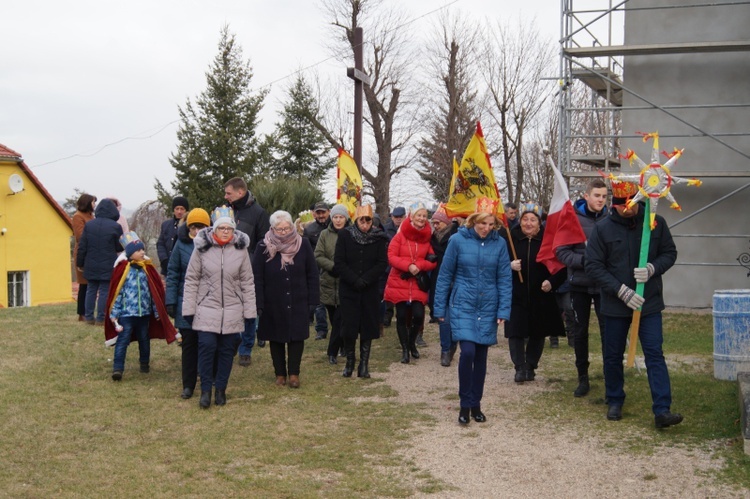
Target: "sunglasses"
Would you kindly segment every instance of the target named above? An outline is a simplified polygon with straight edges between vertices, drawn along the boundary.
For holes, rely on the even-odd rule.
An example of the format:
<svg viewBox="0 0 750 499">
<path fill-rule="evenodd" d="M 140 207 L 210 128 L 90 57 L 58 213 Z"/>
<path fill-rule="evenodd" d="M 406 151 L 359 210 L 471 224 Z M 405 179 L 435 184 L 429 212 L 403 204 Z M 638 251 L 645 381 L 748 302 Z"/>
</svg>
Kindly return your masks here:
<svg viewBox="0 0 750 499">
<path fill-rule="evenodd" d="M 374 220 L 370 217 L 361 217 L 358 219 L 366 223 L 372 222 Z"/>
</svg>

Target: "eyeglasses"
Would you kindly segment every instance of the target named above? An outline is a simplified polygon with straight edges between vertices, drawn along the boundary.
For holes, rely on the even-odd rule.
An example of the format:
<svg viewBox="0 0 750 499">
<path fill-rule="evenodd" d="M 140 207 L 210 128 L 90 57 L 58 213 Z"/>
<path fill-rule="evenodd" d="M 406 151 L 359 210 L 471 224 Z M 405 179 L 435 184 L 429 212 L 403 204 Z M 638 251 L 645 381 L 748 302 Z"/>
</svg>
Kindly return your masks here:
<svg viewBox="0 0 750 499">
<path fill-rule="evenodd" d="M 360 217 L 359 220 L 366 223 L 372 222 L 374 220 L 370 217 Z"/>
<path fill-rule="evenodd" d="M 216 231 L 227 233 L 229 232 L 233 232 L 235 229 L 231 227 L 227 226 L 221 226 L 217 228 Z"/>
<path fill-rule="evenodd" d="M 287 233 L 292 231 L 292 228 L 290 227 L 275 227 L 273 228 L 274 232 L 276 232 L 282 234 Z"/>
</svg>

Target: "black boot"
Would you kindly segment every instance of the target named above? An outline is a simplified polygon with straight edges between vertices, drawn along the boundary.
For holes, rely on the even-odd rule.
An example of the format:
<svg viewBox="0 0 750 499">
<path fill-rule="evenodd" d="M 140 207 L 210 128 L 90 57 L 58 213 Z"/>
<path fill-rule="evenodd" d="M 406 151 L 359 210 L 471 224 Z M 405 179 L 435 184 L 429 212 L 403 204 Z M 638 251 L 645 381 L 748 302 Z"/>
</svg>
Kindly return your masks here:
<svg viewBox="0 0 750 499">
<path fill-rule="evenodd" d="M 574 397 L 582 397 L 588 394 L 590 389 L 589 380 L 588 375 L 579 376 L 579 383 L 578 387 L 574 390 Z"/>
<path fill-rule="evenodd" d="M 411 356 L 416 359 L 420 359 L 420 354 L 416 347 L 416 339 L 419 334 L 419 330 L 418 327 L 412 326 L 409 335 L 409 343 L 408 345 Z"/>
<path fill-rule="evenodd" d="M 206 409 L 210 407 L 211 401 L 211 391 L 209 390 L 207 391 L 203 391 L 201 392 L 201 396 L 199 402 L 200 407 L 204 409 Z"/>
<path fill-rule="evenodd" d="M 408 364 L 410 361 L 410 357 L 408 345 L 408 332 L 405 326 L 397 323 L 397 331 L 400 343 L 402 350 L 402 354 L 401 363 Z"/>
<path fill-rule="evenodd" d="M 520 365 L 522 366 L 516 366 L 515 371 L 514 381 L 517 383 L 522 383 L 527 380 L 526 379 L 526 374 L 525 365 Z"/>
<path fill-rule="evenodd" d="M 215 405 L 220 406 L 222 406 L 226 404 L 226 397 L 225 390 L 216 389 L 215 394 Z"/>
<path fill-rule="evenodd" d="M 371 340 L 360 340 L 360 363 L 358 369 L 358 377 L 363 378 L 370 378 L 369 369 L 369 359 L 371 348 Z"/>
<path fill-rule="evenodd" d="M 355 356 L 355 340 L 346 339 L 344 346 L 346 354 L 346 361 L 345 368 L 342 374 L 344 378 L 345 377 L 351 377 L 353 372 L 356 359 Z"/>
</svg>

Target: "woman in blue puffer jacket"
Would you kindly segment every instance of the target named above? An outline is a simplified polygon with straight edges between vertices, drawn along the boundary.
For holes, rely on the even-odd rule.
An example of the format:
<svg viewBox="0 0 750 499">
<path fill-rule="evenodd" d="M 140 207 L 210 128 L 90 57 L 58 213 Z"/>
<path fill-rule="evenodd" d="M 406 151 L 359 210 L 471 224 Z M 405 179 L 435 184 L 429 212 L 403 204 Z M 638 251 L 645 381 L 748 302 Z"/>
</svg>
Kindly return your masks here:
<svg viewBox="0 0 750 499">
<path fill-rule="evenodd" d="M 497 343 L 497 327 L 510 317 L 512 286 L 510 263 L 505 242 L 494 229 L 499 225 L 495 215 L 488 213 L 474 213 L 450 240 L 441 265 L 435 291 L 435 314 L 439 322 L 450 320 L 453 341 L 458 342 L 461 349 L 458 368 L 460 405 L 459 424 L 469 424 L 469 414 L 477 422 L 485 422 L 486 418 L 480 407 L 485 380 L 488 347 Z"/>
</svg>

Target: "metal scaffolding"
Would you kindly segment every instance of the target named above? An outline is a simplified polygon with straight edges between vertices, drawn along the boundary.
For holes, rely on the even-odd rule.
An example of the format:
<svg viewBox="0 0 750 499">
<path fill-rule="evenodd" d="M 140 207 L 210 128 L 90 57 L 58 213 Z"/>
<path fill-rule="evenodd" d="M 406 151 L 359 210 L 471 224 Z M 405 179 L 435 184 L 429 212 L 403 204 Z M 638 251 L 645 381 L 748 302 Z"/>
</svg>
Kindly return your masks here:
<svg viewBox="0 0 750 499">
<path fill-rule="evenodd" d="M 635 112 L 647 110 L 660 110 L 693 130 L 691 134 L 671 135 L 662 134 L 662 137 L 708 137 L 750 160 L 750 155 L 729 143 L 723 137 L 748 137 L 749 132 L 713 133 L 677 115 L 675 110 L 705 108 L 750 107 L 750 103 L 681 105 L 654 102 L 628 88 L 623 69 L 623 57 L 635 55 L 686 54 L 750 51 L 750 41 L 738 40 L 715 42 L 667 43 L 640 45 L 624 45 L 624 23 L 627 12 L 651 10 L 725 8 L 742 5 L 750 5 L 750 1 L 695 3 L 687 5 L 661 5 L 642 7 L 627 6 L 630 0 L 609 0 L 606 8 L 583 8 L 588 5 L 599 6 L 604 2 L 588 0 L 561 0 L 560 101 L 560 133 L 558 162 L 564 175 L 569 178 L 597 176 L 597 169 L 607 173 L 620 167 L 620 139 L 635 137 L 622 134 L 620 128 L 622 112 Z M 750 167 L 744 171 L 702 171 L 689 173 L 701 177 L 750 177 Z M 583 106 L 573 90 L 576 83 L 582 83 L 590 91 L 589 104 Z M 623 93 L 631 95 L 643 104 L 636 106 L 623 106 Z"/>
</svg>

